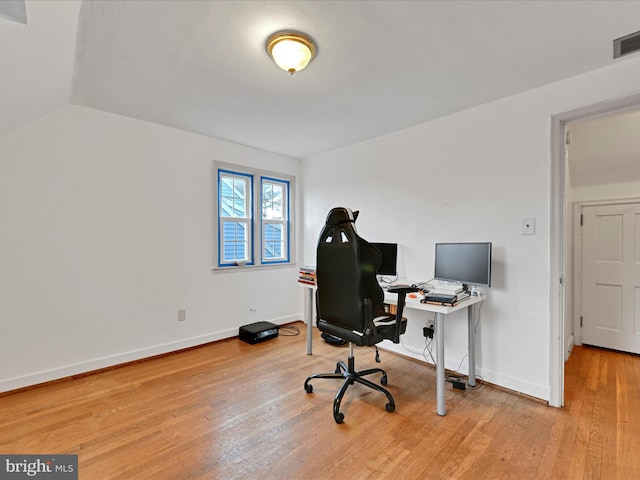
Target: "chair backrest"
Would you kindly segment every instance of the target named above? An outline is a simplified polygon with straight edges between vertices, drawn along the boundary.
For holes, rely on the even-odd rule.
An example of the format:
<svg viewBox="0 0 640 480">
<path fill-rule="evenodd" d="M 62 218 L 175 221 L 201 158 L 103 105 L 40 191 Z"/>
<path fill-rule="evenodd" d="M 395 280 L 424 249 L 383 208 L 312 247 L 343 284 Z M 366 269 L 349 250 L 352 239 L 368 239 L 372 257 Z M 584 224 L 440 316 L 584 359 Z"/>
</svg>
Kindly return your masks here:
<svg viewBox="0 0 640 480">
<path fill-rule="evenodd" d="M 365 330 L 365 304 L 369 302 L 371 312 L 376 313 L 382 308 L 384 293 L 376 279 L 376 272 L 381 260 L 381 255 L 377 249 L 359 236 L 355 228 L 356 215 L 349 209 L 340 207 L 331 210 L 319 238 L 317 247 L 316 270 L 317 294 L 316 292 L 317 317 L 329 323 L 360 332 Z"/>
</svg>

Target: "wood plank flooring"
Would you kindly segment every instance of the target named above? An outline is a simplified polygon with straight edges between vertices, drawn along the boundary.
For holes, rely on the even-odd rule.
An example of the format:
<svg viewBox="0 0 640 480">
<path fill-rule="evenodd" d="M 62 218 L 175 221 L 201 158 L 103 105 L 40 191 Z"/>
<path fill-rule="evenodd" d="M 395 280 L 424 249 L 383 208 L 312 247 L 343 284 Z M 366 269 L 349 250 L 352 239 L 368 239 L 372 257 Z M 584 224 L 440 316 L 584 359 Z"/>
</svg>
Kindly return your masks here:
<svg viewBox="0 0 640 480">
<path fill-rule="evenodd" d="M 333 380 L 315 380 L 313 394 L 306 394 L 302 386 L 308 374 L 334 370 L 336 360 L 347 358 L 347 348 L 325 344 L 314 331 L 314 356 L 305 355 L 305 325 L 299 322 L 300 336 L 285 336 L 254 346 L 233 339 L 77 379 L 0 397 L 0 454 L 78 453 L 81 480 L 312 479 L 640 479 L 640 401 L 638 389 L 640 357 L 584 347 L 576 347 L 566 367 L 566 407 L 557 409 L 486 386 L 474 391 L 453 390 L 447 383 L 447 417 L 435 415 L 435 370 L 424 364 L 381 350 L 382 366 L 389 373 L 389 388 L 396 400 L 396 413 L 385 412 L 385 396 L 359 385 L 350 387 L 343 401 L 344 425 L 334 424 L 331 402 L 340 382 Z M 374 349 L 360 348 L 356 350 L 356 368 L 374 367 Z"/>
</svg>

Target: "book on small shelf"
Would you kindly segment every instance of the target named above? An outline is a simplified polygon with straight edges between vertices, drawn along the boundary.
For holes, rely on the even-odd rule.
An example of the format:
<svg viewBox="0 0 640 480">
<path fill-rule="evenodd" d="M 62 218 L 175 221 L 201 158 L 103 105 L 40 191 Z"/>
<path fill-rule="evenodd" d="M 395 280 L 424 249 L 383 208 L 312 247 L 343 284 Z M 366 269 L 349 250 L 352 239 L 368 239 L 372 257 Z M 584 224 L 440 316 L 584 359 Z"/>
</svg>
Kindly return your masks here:
<svg viewBox="0 0 640 480">
<path fill-rule="evenodd" d="M 309 285 L 316 285 L 316 271 L 315 266 L 304 266 L 299 268 L 299 275 L 298 282 L 302 284 Z"/>
</svg>

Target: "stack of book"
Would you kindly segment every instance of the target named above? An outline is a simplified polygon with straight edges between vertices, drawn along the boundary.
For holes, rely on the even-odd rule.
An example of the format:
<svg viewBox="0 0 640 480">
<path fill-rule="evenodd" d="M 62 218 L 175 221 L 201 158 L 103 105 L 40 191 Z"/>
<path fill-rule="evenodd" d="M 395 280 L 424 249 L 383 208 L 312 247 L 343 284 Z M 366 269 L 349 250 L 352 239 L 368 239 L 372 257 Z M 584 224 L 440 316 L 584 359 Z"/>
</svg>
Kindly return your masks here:
<svg viewBox="0 0 640 480">
<path fill-rule="evenodd" d="M 470 295 L 469 291 L 465 291 L 458 293 L 456 296 L 456 304 L 469 298 L 470 298 L 471 295 Z"/>
<path fill-rule="evenodd" d="M 314 266 L 302 266 L 299 271 L 299 277 L 298 282 L 303 284 L 312 285 L 316 285 L 316 270 Z"/>
<path fill-rule="evenodd" d="M 449 306 L 456 306 L 460 302 L 465 300 L 471 296 L 467 291 L 463 291 L 456 294 L 451 294 L 446 292 L 442 293 L 440 292 L 434 291 L 426 294 L 423 300 L 420 301 L 423 303 L 427 303 L 436 305 Z"/>
</svg>

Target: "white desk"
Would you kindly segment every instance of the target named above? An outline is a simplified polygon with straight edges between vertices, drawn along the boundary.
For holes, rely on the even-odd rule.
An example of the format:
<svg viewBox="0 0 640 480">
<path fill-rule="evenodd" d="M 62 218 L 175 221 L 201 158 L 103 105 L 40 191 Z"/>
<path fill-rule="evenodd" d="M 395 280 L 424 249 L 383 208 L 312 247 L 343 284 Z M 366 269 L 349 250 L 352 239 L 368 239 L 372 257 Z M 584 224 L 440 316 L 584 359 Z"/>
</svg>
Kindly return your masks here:
<svg viewBox="0 0 640 480">
<path fill-rule="evenodd" d="M 456 306 L 450 307 L 421 303 L 418 298 L 406 298 L 405 309 L 416 309 L 435 313 L 436 367 L 436 413 L 441 416 L 446 415 L 445 393 L 444 340 L 444 316 L 462 309 L 467 308 L 468 327 L 468 349 L 469 369 L 468 382 L 471 387 L 476 386 L 475 363 L 475 329 L 478 304 L 487 297 L 483 296 L 472 297 L 461 302 Z M 313 306 L 315 286 L 300 284 L 306 289 L 305 308 L 305 319 L 307 326 L 307 354 L 312 355 Z M 397 294 L 385 292 L 384 302 L 388 304 L 397 304 Z"/>
<path fill-rule="evenodd" d="M 443 416 L 446 414 L 445 394 L 445 371 L 444 362 L 445 358 L 444 349 L 444 316 L 459 310 L 466 308 L 468 320 L 468 353 L 469 369 L 468 380 L 469 386 L 476 387 L 475 362 L 475 330 L 477 310 L 477 305 L 487 297 L 480 296 L 469 298 L 452 307 L 421 303 L 418 298 L 406 298 L 405 309 L 413 309 L 426 311 L 435 313 L 436 366 L 436 388 L 437 406 L 436 411 L 438 415 Z M 397 299 L 397 295 L 385 292 L 385 303 L 392 304 L 396 304 Z"/>
<path fill-rule="evenodd" d="M 304 306 L 305 312 L 305 321 L 307 328 L 306 351 L 307 355 L 312 355 L 312 344 L 313 322 L 313 307 L 315 298 L 314 293 L 316 289 L 315 285 L 306 284 L 302 283 L 298 283 L 298 285 L 304 288 L 305 292 Z"/>
</svg>

